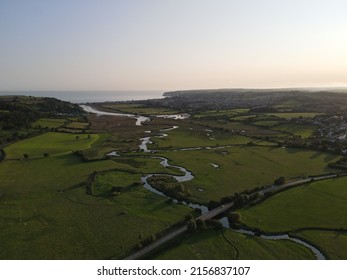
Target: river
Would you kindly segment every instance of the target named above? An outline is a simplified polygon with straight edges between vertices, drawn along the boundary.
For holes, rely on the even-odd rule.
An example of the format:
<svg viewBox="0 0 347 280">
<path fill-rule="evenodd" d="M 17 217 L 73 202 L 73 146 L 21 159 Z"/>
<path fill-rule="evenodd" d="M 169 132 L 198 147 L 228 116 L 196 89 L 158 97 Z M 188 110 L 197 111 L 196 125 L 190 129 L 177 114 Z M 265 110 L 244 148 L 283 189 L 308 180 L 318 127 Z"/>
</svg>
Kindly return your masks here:
<svg viewBox="0 0 347 280">
<path fill-rule="evenodd" d="M 164 197 L 169 198 L 175 203 L 180 203 L 194 209 L 200 209 L 202 214 L 208 213 L 209 211 L 207 207 L 203 205 L 197 204 L 192 203 L 184 201 L 179 201 L 175 199 L 169 197 L 157 190 L 152 186 L 148 183 L 148 179 L 153 176 L 160 175 L 165 175 L 174 177 L 178 182 L 185 182 L 194 179 L 193 174 L 185 168 L 183 167 L 169 164 L 168 159 L 163 157 L 150 157 L 153 158 L 161 159 L 160 164 L 166 167 L 173 167 L 178 169 L 185 174 L 181 176 L 174 176 L 167 174 L 156 174 L 154 173 L 143 176 L 141 180 L 145 188 L 150 191 Z M 308 243 L 300 239 L 291 237 L 287 234 L 270 235 L 262 234 L 257 237 L 268 240 L 289 240 L 296 243 L 301 245 L 311 250 L 318 260 L 326 260 L 325 256 L 315 247 Z M 218 220 L 222 223 L 223 227 L 227 228 L 235 232 L 247 235 L 256 236 L 255 232 L 249 230 L 241 229 L 237 230 L 230 228 L 229 222 L 226 216 Z M 144 138 L 141 138 L 142 142 L 139 146 L 140 150 L 147 152 L 153 151 L 147 148 L 147 144 L 152 143 L 149 136 Z M 177 128 L 177 126 L 172 128 L 166 129 L 166 131 Z M 165 137 L 165 134 L 163 134 L 158 137 Z M 200 149 L 201 147 L 195 148 Z"/>
<path fill-rule="evenodd" d="M 176 199 L 167 196 L 161 192 L 157 190 L 148 183 L 148 179 L 153 176 L 160 175 L 165 175 L 174 177 L 178 182 L 186 182 L 194 179 L 194 175 L 184 167 L 169 164 L 168 159 L 164 157 L 157 157 L 153 156 L 152 158 L 161 159 L 160 164 L 166 167 L 171 167 L 179 169 L 184 175 L 179 176 L 175 176 L 168 174 L 162 174 L 154 173 L 148 174 L 140 178 L 144 187 L 148 190 L 156 194 L 170 199 L 175 203 L 179 203 L 187 206 L 194 209 L 200 209 L 201 213 L 204 214 L 210 212 L 206 206 L 189 202 L 183 201 L 179 201 Z M 267 240 L 289 240 L 296 243 L 306 247 L 311 250 L 318 260 L 322 260 L 326 259 L 324 255 L 316 248 L 310 244 L 302 240 L 296 238 L 292 238 L 287 234 L 269 235 L 263 234 L 258 237 Z M 133 118 L 137 120 L 135 125 L 141 126 L 142 123 L 151 120 L 147 117 L 129 114 L 115 113 L 100 111 L 86 105 L 80 105 L 84 110 L 90 113 L 94 113 L 100 115 L 106 115 L 121 116 Z M 226 217 L 219 219 L 223 226 L 238 233 L 254 236 L 255 232 L 248 230 L 244 229 L 240 229 L 236 230 L 230 228 L 228 220 Z M 145 137 L 140 139 L 141 141 L 139 148 L 141 150 L 149 153 L 153 150 L 148 149 L 147 145 L 152 143 L 150 139 L 152 137 Z M 171 128 L 165 129 L 161 131 L 168 131 L 179 128 L 178 126 L 174 126 Z M 158 137 L 164 137 L 169 136 L 162 132 Z M 182 149 L 179 150 L 197 149 L 197 150 L 202 148 L 201 147 Z"/>
<path fill-rule="evenodd" d="M 119 113 L 107 112 L 101 111 L 86 105 L 80 105 L 85 111 L 89 113 L 93 113 L 99 115 L 105 115 L 116 116 L 127 117 L 136 119 L 136 124 L 137 126 L 141 126 L 143 122 L 149 121 L 150 119 L 150 118 L 143 116 L 136 115 L 132 114 Z"/>
</svg>

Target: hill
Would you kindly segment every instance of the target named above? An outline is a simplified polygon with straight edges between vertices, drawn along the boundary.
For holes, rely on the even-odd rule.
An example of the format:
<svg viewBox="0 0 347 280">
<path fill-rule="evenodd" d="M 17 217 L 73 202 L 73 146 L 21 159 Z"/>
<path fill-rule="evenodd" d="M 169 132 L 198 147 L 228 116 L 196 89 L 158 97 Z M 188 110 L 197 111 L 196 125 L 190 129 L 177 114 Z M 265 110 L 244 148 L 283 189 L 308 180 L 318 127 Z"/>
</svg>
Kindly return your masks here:
<svg viewBox="0 0 347 280">
<path fill-rule="evenodd" d="M 69 116 L 82 114 L 83 110 L 78 105 L 52 98 L 45 97 L 17 96 L 0 96 L 0 145 L 23 137 L 24 139 L 30 131 L 29 129 L 31 123 L 43 117 Z M 20 134 L 21 130 L 25 130 L 27 133 Z"/>
</svg>

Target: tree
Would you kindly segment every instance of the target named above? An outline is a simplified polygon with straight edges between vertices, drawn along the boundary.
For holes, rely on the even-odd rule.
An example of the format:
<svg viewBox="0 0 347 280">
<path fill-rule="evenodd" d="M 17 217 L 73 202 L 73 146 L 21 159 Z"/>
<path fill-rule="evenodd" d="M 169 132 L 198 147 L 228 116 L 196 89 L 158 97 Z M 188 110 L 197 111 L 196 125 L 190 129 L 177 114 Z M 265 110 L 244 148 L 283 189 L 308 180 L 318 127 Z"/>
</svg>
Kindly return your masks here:
<svg viewBox="0 0 347 280">
<path fill-rule="evenodd" d="M 79 136 L 78 135 L 74 138 L 77 140 L 79 140 Z"/>
<path fill-rule="evenodd" d="M 189 222 L 188 220 L 187 227 L 189 232 L 193 232 L 197 230 L 197 225 L 195 221 L 196 220 L 190 220 Z"/>
<path fill-rule="evenodd" d="M 207 220 L 206 223 L 207 224 L 209 228 L 218 229 L 222 229 L 223 227 L 222 223 L 218 220 L 214 219 L 209 219 L 211 220 Z"/>
<path fill-rule="evenodd" d="M 47 153 L 45 153 L 43 154 L 46 159 L 49 155 L 48 153 Z"/>
<path fill-rule="evenodd" d="M 91 135 L 89 133 L 87 138 L 90 139 L 91 139 Z"/>
<path fill-rule="evenodd" d="M 233 212 L 228 215 L 228 220 L 230 224 L 232 224 L 239 223 L 241 220 L 241 214 L 237 212 Z"/>
<path fill-rule="evenodd" d="M 188 222 L 192 220 L 194 220 L 194 218 L 192 214 L 189 214 L 185 216 L 185 221 Z"/>
<path fill-rule="evenodd" d="M 200 230 L 206 230 L 207 228 L 205 221 L 204 221 L 200 219 L 199 218 L 196 222 L 197 228 Z"/>
<path fill-rule="evenodd" d="M 157 238 L 156 237 L 153 233 L 149 238 L 149 242 L 151 243 L 155 242 Z"/>
<path fill-rule="evenodd" d="M 27 154 L 23 154 L 23 158 L 26 159 L 30 158 L 29 157 L 29 155 Z"/>
</svg>

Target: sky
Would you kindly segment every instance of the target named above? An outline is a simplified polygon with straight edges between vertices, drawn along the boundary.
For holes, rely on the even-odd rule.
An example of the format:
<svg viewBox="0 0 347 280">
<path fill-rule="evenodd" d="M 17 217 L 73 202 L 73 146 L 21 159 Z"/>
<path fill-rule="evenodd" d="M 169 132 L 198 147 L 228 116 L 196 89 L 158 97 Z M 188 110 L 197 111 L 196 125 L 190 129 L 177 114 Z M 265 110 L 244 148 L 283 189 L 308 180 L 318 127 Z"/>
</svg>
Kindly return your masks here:
<svg viewBox="0 0 347 280">
<path fill-rule="evenodd" d="M 251 88 L 347 86 L 347 1 L 343 0 L 236 0 L 55 0 L 0 0 L 0 90 L 168 90 L 218 88 Z"/>
</svg>

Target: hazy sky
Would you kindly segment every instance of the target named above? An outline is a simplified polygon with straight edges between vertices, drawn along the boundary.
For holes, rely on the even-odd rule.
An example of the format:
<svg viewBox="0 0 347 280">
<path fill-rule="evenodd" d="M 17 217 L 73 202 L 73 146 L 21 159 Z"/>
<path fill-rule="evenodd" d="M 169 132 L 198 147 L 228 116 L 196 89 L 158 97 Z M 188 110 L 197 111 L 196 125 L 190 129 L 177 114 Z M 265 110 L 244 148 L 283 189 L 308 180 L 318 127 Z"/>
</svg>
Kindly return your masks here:
<svg viewBox="0 0 347 280">
<path fill-rule="evenodd" d="M 261 87 L 330 86 L 347 86 L 347 0 L 287 0 L 209 0 L 93 0 L 0 0 L 0 90 L 165 90 L 205 88 Z"/>
</svg>

